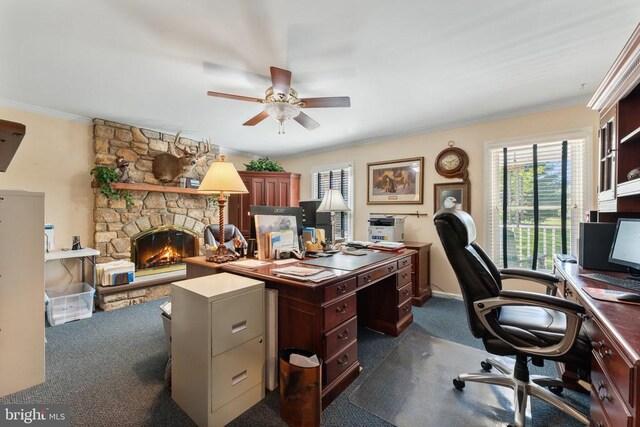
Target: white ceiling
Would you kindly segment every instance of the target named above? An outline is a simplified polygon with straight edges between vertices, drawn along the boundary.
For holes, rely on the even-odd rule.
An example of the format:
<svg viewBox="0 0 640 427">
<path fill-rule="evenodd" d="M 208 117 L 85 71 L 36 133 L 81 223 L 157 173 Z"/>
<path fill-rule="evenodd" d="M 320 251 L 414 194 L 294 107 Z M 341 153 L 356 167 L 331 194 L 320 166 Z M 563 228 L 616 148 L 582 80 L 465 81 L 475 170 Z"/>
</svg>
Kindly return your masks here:
<svg viewBox="0 0 640 427">
<path fill-rule="evenodd" d="M 23 104 L 91 118 L 97 117 L 145 127 L 208 138 L 228 150 L 278 157 L 490 119 L 587 101 L 640 20 L 640 0 L 561 0 L 403 0 L 312 1 L 290 0 L 219 1 L 207 0 L 55 0 L 0 0 L 0 98 L 6 106 Z M 270 118 L 251 128 L 241 124 L 261 111 L 262 105 L 205 96 L 211 90 L 261 98 L 269 85 L 268 73 L 272 65 L 293 71 L 293 85 L 301 97 L 351 96 L 352 108 L 308 109 L 304 111 L 322 125 L 312 132 L 291 121 L 286 124 L 286 135 L 278 135 L 278 123 Z"/>
</svg>

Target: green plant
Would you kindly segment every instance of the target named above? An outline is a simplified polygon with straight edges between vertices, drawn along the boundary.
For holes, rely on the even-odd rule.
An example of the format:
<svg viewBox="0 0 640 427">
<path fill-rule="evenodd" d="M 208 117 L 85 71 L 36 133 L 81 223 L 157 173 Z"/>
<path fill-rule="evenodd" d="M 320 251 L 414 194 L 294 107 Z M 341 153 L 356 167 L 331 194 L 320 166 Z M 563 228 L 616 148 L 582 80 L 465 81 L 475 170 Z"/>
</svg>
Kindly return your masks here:
<svg viewBox="0 0 640 427">
<path fill-rule="evenodd" d="M 128 205 L 134 204 L 132 199 L 129 191 L 116 189 L 111 186 L 111 183 L 115 183 L 119 182 L 119 176 L 117 170 L 113 168 L 104 166 L 96 166 L 90 171 L 99 186 L 101 194 L 102 194 L 109 199 L 119 201 L 122 197 Z"/>
<path fill-rule="evenodd" d="M 267 157 L 263 158 L 259 158 L 258 160 L 251 160 L 248 164 L 244 164 L 247 171 L 262 171 L 283 172 L 284 168 L 276 161 L 271 160 Z"/>
</svg>

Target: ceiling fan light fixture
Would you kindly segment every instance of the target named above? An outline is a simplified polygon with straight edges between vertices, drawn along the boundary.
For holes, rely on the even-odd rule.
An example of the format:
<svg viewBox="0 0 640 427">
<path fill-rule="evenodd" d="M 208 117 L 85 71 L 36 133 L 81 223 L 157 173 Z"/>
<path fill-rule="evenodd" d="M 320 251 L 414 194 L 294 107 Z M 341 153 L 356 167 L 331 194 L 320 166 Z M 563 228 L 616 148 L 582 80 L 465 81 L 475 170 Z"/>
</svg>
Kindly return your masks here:
<svg viewBox="0 0 640 427">
<path fill-rule="evenodd" d="M 281 123 L 294 118 L 300 114 L 300 107 L 294 104 L 287 102 L 270 102 L 265 104 L 265 110 L 269 116 Z"/>
</svg>

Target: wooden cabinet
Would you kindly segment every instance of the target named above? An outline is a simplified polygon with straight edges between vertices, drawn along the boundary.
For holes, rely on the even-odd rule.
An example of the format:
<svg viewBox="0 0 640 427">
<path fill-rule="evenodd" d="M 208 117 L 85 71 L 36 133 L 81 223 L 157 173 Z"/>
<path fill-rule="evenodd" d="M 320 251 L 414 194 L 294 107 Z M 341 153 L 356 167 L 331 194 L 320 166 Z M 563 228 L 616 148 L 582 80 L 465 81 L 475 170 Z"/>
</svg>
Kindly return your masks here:
<svg viewBox="0 0 640 427">
<path fill-rule="evenodd" d="M 264 372 L 265 356 L 264 333 L 264 282 L 227 273 L 215 274 L 172 284 L 172 397 L 185 412 L 200 426 L 223 426 L 264 398 Z"/>
<path fill-rule="evenodd" d="M 412 292 L 412 302 L 414 306 L 421 306 L 431 297 L 432 291 L 430 285 L 430 253 L 431 243 L 413 242 L 405 242 L 405 246 L 416 251 L 412 256 L 411 264 L 412 268 L 411 272 Z"/>
<path fill-rule="evenodd" d="M 0 190 L 0 289 L 0 397 L 44 382 L 45 378 L 44 283 L 44 194 L 9 190 Z"/>
<path fill-rule="evenodd" d="M 241 171 L 239 174 L 250 193 L 241 195 L 231 195 L 229 199 L 228 210 L 229 219 L 228 223 L 236 225 L 245 237 L 250 236 L 250 225 L 249 208 L 251 205 L 274 206 L 298 206 L 299 198 L 299 192 L 300 174 L 287 172 L 255 172 Z"/>
<path fill-rule="evenodd" d="M 640 24 L 636 29 L 591 99 L 588 106 L 599 111 L 601 119 L 599 132 L 598 209 L 602 214 L 601 219 L 614 220 L 618 213 L 631 212 L 635 213 L 640 212 L 640 179 L 629 180 L 627 176 L 632 169 L 640 167 Z"/>
</svg>

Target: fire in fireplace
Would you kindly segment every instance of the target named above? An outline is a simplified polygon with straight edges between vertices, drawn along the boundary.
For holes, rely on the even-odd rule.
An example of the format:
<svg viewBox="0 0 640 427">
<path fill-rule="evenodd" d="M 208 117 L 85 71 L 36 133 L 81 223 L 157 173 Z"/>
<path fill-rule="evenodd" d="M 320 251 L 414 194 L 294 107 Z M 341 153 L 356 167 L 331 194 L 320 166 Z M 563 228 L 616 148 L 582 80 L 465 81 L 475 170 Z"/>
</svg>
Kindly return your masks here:
<svg viewBox="0 0 640 427">
<path fill-rule="evenodd" d="M 132 261 L 136 267 L 136 274 L 139 276 L 177 270 L 185 268 L 184 258 L 198 256 L 199 236 L 192 231 L 176 226 L 162 226 L 139 233 L 131 238 L 131 251 Z"/>
</svg>

